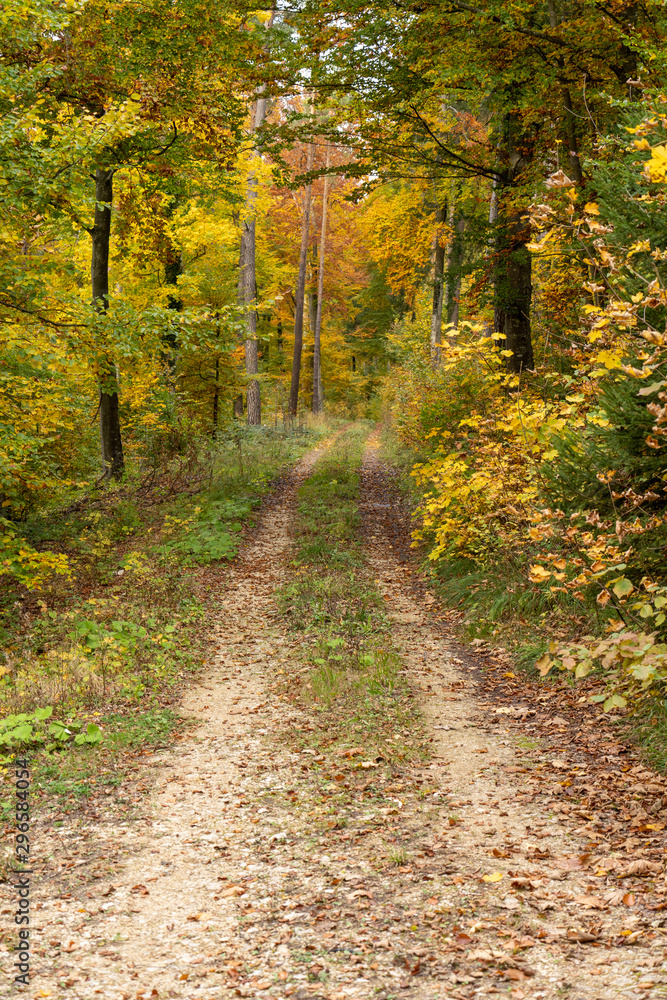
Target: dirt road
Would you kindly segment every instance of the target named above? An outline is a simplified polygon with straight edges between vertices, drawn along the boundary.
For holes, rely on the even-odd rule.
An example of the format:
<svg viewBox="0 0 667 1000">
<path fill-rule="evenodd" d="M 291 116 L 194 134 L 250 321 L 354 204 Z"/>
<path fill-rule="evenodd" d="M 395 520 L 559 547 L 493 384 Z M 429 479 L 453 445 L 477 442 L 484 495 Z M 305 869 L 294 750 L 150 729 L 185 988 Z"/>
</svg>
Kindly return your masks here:
<svg viewBox="0 0 667 1000">
<path fill-rule="evenodd" d="M 419 766 L 392 767 L 351 752 L 345 760 L 314 751 L 298 752 L 289 734 L 309 731 L 312 717 L 286 700 L 280 682 L 291 640 L 272 596 L 285 577 L 295 490 L 318 456 L 316 451 L 303 461 L 235 564 L 221 598 L 215 662 L 182 706 L 200 725 L 174 749 L 155 754 L 139 777 L 152 791 L 140 817 L 123 825 L 104 815 L 39 835 L 34 849 L 45 857 L 57 850 L 85 866 L 93 859 L 108 872 L 71 892 L 52 881 L 35 886 L 32 936 L 37 950 L 29 996 L 121 999 L 145 997 L 214 998 L 251 997 L 341 1000 L 348 998 L 428 998 L 492 996 L 581 1000 L 665 996 L 664 874 L 655 850 L 621 849 L 581 828 L 582 818 L 560 807 L 558 786 L 572 761 L 545 749 L 538 732 L 520 728 L 532 706 L 495 704 L 480 695 L 474 671 L 437 622 L 433 597 L 414 587 L 396 492 L 370 441 L 364 464 L 361 501 L 369 559 L 393 625 L 392 634 L 423 712 L 420 742 L 431 751 Z M 326 794 L 331 784 L 347 781 L 352 767 L 366 771 L 343 810 L 334 811 Z M 535 794 L 535 772 L 553 774 L 553 791 Z M 0 994 L 12 995 L 11 975 L 6 976 Z M 627 866 L 644 858 L 644 869 L 628 873 Z"/>
</svg>

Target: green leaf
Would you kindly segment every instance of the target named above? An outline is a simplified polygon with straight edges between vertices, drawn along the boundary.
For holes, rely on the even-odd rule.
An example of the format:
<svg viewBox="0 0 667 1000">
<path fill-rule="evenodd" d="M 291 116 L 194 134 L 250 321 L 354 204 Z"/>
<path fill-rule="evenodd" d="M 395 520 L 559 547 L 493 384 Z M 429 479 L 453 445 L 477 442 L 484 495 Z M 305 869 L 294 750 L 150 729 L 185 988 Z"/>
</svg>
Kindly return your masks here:
<svg viewBox="0 0 667 1000">
<path fill-rule="evenodd" d="M 623 597 L 629 595 L 634 589 L 633 583 L 626 578 L 620 578 L 615 582 L 613 589 L 614 592 L 617 597 Z"/>
<path fill-rule="evenodd" d="M 53 710 L 52 706 L 46 706 L 48 707 L 40 708 L 36 709 L 34 715 L 36 720 L 40 721 L 44 721 L 52 716 Z"/>
<path fill-rule="evenodd" d="M 62 722 L 56 721 L 49 726 L 48 732 L 57 740 L 64 742 L 68 740 L 71 734 L 67 727 Z"/>
</svg>

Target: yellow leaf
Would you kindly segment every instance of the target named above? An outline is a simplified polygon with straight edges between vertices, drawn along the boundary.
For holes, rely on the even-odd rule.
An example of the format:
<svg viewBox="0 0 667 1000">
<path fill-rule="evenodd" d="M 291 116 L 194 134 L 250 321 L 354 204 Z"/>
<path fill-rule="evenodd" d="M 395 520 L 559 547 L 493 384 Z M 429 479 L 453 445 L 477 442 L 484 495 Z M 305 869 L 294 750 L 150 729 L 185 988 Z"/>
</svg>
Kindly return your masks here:
<svg viewBox="0 0 667 1000">
<path fill-rule="evenodd" d="M 535 665 L 542 677 L 546 676 L 553 666 L 553 662 L 547 653 L 544 654 L 537 660 Z"/>
<path fill-rule="evenodd" d="M 496 872 L 483 876 L 482 880 L 486 882 L 492 883 L 499 882 L 504 876 L 504 872 Z"/>
<path fill-rule="evenodd" d="M 551 573 L 541 566 L 537 564 L 530 566 L 529 579 L 530 577 L 531 582 L 538 583 L 544 582 L 550 578 Z"/>
<path fill-rule="evenodd" d="M 596 202 L 587 202 L 584 207 L 584 212 L 588 214 L 596 215 L 600 214 L 598 206 Z"/>
</svg>

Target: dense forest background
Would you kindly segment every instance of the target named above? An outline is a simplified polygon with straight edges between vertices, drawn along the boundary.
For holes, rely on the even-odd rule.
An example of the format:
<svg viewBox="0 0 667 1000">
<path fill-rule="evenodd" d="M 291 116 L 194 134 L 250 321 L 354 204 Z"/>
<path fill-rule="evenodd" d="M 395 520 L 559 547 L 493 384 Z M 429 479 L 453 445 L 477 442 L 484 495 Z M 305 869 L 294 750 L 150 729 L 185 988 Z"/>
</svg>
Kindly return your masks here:
<svg viewBox="0 0 667 1000">
<path fill-rule="evenodd" d="M 0 537 L 5 693 L 29 701 L 34 669 L 58 679 L 60 695 L 93 683 L 78 651 L 106 650 L 105 670 L 127 671 L 126 697 L 146 690 L 142 664 L 157 644 L 166 665 L 184 654 L 170 634 L 197 620 L 198 609 L 179 588 L 176 560 L 215 561 L 234 553 L 240 524 L 274 474 L 332 420 L 386 419 L 386 456 L 411 472 L 418 519 L 416 538 L 443 593 L 464 611 L 470 633 L 515 642 L 518 657 L 541 672 L 606 673 L 605 707 L 618 710 L 661 691 L 667 675 L 665 549 L 666 544 L 667 322 L 665 195 L 667 191 L 667 15 L 661 2 L 565 0 L 276 3 L 264 10 L 231 0 L 5 1 L 0 16 Z M 120 578 L 133 581 L 136 605 L 157 607 L 152 625 L 133 615 Z"/>
</svg>

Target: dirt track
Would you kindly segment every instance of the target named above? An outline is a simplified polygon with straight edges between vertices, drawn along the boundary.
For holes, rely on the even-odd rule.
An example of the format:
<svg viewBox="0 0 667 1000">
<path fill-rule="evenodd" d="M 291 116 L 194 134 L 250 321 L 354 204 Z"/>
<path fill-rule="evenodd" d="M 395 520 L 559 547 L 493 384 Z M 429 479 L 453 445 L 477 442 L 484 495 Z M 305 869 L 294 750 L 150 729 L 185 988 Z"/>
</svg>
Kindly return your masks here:
<svg viewBox="0 0 667 1000">
<path fill-rule="evenodd" d="M 309 731 L 313 720 L 282 697 L 279 681 L 291 641 L 271 596 L 286 572 L 295 489 L 318 455 L 314 452 L 303 461 L 233 567 L 221 598 L 215 663 L 182 705 L 201 725 L 177 749 L 156 754 L 139 777 L 153 790 L 142 817 L 122 826 L 103 816 L 36 838 L 37 855 L 61 851 L 108 872 L 71 893 L 54 880 L 35 887 L 33 941 L 42 954 L 34 961 L 30 997 L 165 997 L 370 998 L 510 995 L 515 998 L 590 1000 L 636 996 L 667 997 L 661 970 L 667 939 L 662 924 L 665 887 L 657 842 L 619 847 L 581 827 L 582 817 L 559 808 L 568 757 L 544 748 L 539 732 L 520 729 L 532 705 L 492 703 L 481 697 L 469 667 L 435 618 L 436 602 L 413 577 L 399 501 L 390 476 L 377 460 L 373 438 L 365 459 L 361 501 L 369 560 L 394 625 L 393 636 L 423 710 L 423 740 L 432 754 L 423 766 L 389 770 L 368 760 L 364 786 L 354 785 L 345 809 L 332 814 L 326 791 L 344 764 L 323 754 L 296 751 L 289 733 Z M 536 795 L 535 773 L 552 775 L 553 786 Z M 2 996 L 14 992 L 8 975 Z"/>
</svg>

